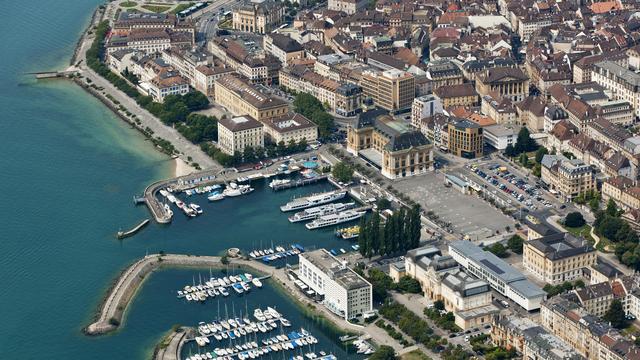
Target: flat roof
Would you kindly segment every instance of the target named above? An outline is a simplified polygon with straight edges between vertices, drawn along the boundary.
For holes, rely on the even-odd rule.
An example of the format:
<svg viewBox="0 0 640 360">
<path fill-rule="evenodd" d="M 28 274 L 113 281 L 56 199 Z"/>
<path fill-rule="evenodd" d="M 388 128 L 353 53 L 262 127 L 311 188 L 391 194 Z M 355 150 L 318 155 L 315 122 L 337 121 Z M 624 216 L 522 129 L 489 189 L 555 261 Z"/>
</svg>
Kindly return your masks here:
<svg viewBox="0 0 640 360">
<path fill-rule="evenodd" d="M 345 288 L 349 290 L 370 286 L 372 285 L 325 249 L 319 249 L 299 254 L 299 256 L 304 258 L 313 264 L 332 279 Z"/>
</svg>

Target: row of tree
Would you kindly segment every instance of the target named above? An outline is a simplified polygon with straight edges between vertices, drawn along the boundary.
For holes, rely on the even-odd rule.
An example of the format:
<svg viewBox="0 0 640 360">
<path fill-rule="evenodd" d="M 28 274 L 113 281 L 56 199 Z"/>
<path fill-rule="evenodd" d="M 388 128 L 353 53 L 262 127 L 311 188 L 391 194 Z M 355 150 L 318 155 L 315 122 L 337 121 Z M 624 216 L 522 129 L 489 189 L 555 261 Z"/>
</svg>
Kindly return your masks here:
<svg viewBox="0 0 640 360">
<path fill-rule="evenodd" d="M 415 205 L 407 211 L 403 208 L 389 215 L 383 225 L 381 218 L 377 212 L 367 219 L 361 218 L 358 241 L 360 248 L 359 250 L 362 255 L 370 258 L 375 255 L 382 255 L 380 256 L 402 253 L 419 246 L 421 226 L 419 205 Z"/>
<path fill-rule="evenodd" d="M 268 144 L 264 147 L 246 147 L 243 152 L 235 152 L 232 156 L 223 152 L 218 148 L 209 142 L 204 142 L 200 144 L 201 149 L 225 167 L 231 167 L 246 163 L 254 163 L 268 158 L 272 158 L 289 155 L 298 152 L 304 151 L 307 147 L 307 142 L 304 138 L 297 142 L 292 139 L 287 145 L 282 140 L 277 144 Z"/>
<path fill-rule="evenodd" d="M 295 112 L 300 113 L 313 122 L 318 126 L 319 135 L 321 138 L 325 138 L 329 136 L 333 130 L 334 126 L 334 119 L 326 110 L 322 103 L 312 95 L 308 93 L 297 93 L 293 103 Z"/>
</svg>

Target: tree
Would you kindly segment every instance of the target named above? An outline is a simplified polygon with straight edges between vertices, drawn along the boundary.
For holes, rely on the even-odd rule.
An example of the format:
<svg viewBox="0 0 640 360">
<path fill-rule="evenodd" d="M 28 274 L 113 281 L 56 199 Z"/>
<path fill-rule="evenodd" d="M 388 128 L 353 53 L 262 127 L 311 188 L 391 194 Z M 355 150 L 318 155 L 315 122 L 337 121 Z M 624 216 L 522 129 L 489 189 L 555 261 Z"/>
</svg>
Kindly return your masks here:
<svg viewBox="0 0 640 360">
<path fill-rule="evenodd" d="M 573 228 L 578 228 L 584 226 L 586 222 L 583 216 L 580 212 L 572 212 L 568 214 L 567 214 L 564 221 L 564 225 Z"/>
<path fill-rule="evenodd" d="M 544 155 L 548 154 L 548 152 L 546 148 L 545 147 L 541 147 L 536 151 L 535 158 L 535 162 L 538 164 L 540 164 Z"/>
<path fill-rule="evenodd" d="M 322 103 L 312 95 L 308 93 L 298 93 L 295 97 L 293 104 L 294 104 L 294 110 L 306 117 L 318 126 L 319 135 L 321 138 L 329 136 L 334 125 L 334 121 L 332 116 L 326 112 Z"/>
<path fill-rule="evenodd" d="M 523 250 L 523 239 L 519 236 L 517 235 L 513 235 L 508 241 L 508 248 L 515 253 L 520 254 L 522 254 Z"/>
<path fill-rule="evenodd" d="M 618 211 L 617 206 L 614 200 L 610 198 L 607 204 L 606 210 L 606 214 L 610 216 L 616 217 L 619 215 Z"/>
<path fill-rule="evenodd" d="M 514 147 L 512 144 L 508 144 L 505 150 L 504 154 L 509 157 L 513 157 L 517 155 Z"/>
<path fill-rule="evenodd" d="M 523 167 L 528 167 L 529 163 L 529 158 L 527 154 L 526 153 L 522 153 L 519 158 L 519 161 Z"/>
<path fill-rule="evenodd" d="M 392 347 L 386 345 L 382 345 L 370 356 L 369 357 L 370 360 L 393 360 L 397 359 L 395 351 Z"/>
<path fill-rule="evenodd" d="M 486 251 L 488 251 L 501 258 L 504 258 L 509 256 L 509 254 L 505 246 L 500 243 L 495 243 L 495 244 L 488 246 L 483 249 Z"/>
<path fill-rule="evenodd" d="M 413 278 L 409 276 L 405 275 L 406 276 L 401 277 L 396 287 L 399 290 L 406 293 L 412 293 L 417 294 L 422 292 L 422 290 L 420 282 Z"/>
<path fill-rule="evenodd" d="M 445 306 L 443 301 L 442 300 L 438 300 L 434 302 L 434 308 L 439 311 L 441 311 L 445 310 Z"/>
<path fill-rule="evenodd" d="M 619 300 L 615 299 L 612 302 L 609 308 L 605 314 L 604 313 L 603 319 L 611 324 L 614 328 L 621 329 L 626 326 L 626 322 L 625 313 L 622 304 Z"/>
<path fill-rule="evenodd" d="M 351 181 L 353 176 L 353 169 L 349 166 L 342 162 L 339 162 L 333 165 L 332 176 L 341 182 L 346 183 Z"/>
<path fill-rule="evenodd" d="M 388 199 L 384 198 L 381 198 L 377 200 L 376 205 L 378 209 L 379 210 L 383 210 L 390 209 L 391 207 L 391 203 Z"/>
<path fill-rule="evenodd" d="M 516 143 L 515 148 L 516 155 L 524 152 L 528 152 L 537 150 L 538 146 L 536 142 L 530 137 L 530 133 L 527 127 L 523 126 L 519 132 Z"/>
<path fill-rule="evenodd" d="M 412 249 L 418 247 L 420 243 L 422 223 L 421 222 L 420 210 L 420 206 L 416 204 L 410 210 L 407 214 L 409 218 L 405 222 L 408 226 L 407 236 L 409 236 L 408 247 L 406 250 Z"/>
</svg>

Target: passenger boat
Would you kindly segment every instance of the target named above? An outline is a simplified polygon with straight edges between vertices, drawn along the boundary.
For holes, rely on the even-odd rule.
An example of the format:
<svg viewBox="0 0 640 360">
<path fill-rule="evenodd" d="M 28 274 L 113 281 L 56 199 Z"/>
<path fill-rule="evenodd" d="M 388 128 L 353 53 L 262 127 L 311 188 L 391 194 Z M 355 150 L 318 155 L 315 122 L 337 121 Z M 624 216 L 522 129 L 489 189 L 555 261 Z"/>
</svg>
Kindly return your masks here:
<svg viewBox="0 0 640 360">
<path fill-rule="evenodd" d="M 315 219 L 321 216 L 332 214 L 346 210 L 353 207 L 356 204 L 352 202 L 350 203 L 340 203 L 330 204 L 309 208 L 302 211 L 296 213 L 288 218 L 290 222 L 297 222 Z"/>
<path fill-rule="evenodd" d="M 268 186 L 273 189 L 275 187 L 286 184 L 290 183 L 292 181 L 289 179 L 275 179 L 271 181 Z"/>
<path fill-rule="evenodd" d="M 305 227 L 310 230 L 316 229 L 328 226 L 336 225 L 342 223 L 358 219 L 367 213 L 364 211 L 347 210 L 336 214 L 333 214 L 322 216 L 311 222 L 305 224 Z"/>
<path fill-rule="evenodd" d="M 281 211 L 285 212 L 303 209 L 315 206 L 320 205 L 339 200 L 345 197 L 347 192 L 345 191 L 330 191 L 332 192 L 321 193 L 298 199 L 296 199 L 280 207 Z"/>
</svg>

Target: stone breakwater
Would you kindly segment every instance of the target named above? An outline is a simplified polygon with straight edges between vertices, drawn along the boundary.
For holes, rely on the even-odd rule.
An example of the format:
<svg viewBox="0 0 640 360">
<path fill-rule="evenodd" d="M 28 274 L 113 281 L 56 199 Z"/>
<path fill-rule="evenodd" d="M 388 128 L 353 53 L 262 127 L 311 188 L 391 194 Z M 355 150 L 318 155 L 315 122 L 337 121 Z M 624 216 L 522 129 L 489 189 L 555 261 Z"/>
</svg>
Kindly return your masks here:
<svg viewBox="0 0 640 360">
<path fill-rule="evenodd" d="M 222 264 L 221 257 L 213 256 L 194 256 L 175 254 L 155 255 L 148 255 L 129 266 L 126 270 L 122 272 L 109 291 L 99 310 L 99 314 L 94 322 L 83 330 L 86 335 L 101 335 L 116 330 L 121 324 L 128 305 L 133 298 L 142 283 L 150 273 L 161 267 L 201 267 L 222 268 L 228 266 Z M 264 274 L 271 274 L 274 269 L 264 264 L 238 259 L 233 259 L 230 265 L 239 267 L 250 268 L 257 272 Z"/>
</svg>

